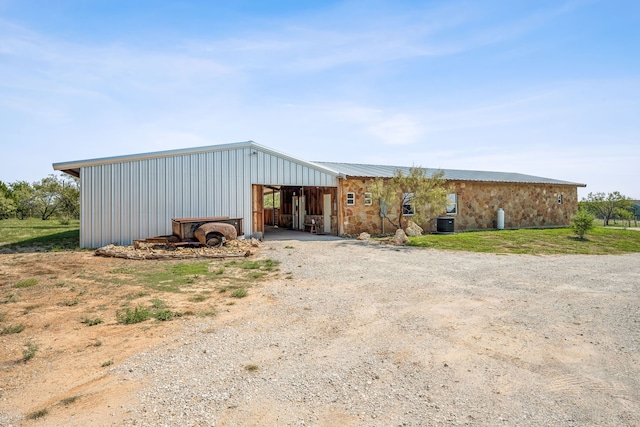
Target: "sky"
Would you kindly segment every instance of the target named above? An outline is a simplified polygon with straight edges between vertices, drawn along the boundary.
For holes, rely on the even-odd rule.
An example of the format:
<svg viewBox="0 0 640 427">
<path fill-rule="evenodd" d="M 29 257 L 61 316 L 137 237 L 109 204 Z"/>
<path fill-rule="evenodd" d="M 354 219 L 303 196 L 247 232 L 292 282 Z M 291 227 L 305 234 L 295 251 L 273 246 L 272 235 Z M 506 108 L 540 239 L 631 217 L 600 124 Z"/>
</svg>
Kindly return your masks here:
<svg viewBox="0 0 640 427">
<path fill-rule="evenodd" d="M 635 0 L 570 0 L 324 1 L 0 0 L 0 182 L 37 181 L 54 172 L 51 163 L 220 144 L 251 140 L 303 160 L 513 172 L 587 184 L 578 194 L 615 191 L 640 200 L 640 2 Z"/>
</svg>

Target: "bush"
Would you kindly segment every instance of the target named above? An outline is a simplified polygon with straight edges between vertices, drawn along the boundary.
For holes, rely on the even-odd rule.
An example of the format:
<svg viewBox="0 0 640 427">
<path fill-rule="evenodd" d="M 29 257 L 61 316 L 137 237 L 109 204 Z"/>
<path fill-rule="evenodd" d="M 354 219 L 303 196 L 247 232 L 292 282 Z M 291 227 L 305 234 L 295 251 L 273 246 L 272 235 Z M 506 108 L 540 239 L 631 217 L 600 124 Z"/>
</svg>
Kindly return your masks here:
<svg viewBox="0 0 640 427">
<path fill-rule="evenodd" d="M 23 361 L 25 362 L 32 359 L 36 354 L 39 348 L 40 347 L 36 344 L 30 341 L 28 341 L 25 345 L 26 348 L 22 350 L 23 357 Z"/>
<path fill-rule="evenodd" d="M 584 239 L 585 234 L 591 230 L 595 227 L 594 222 L 594 217 L 590 214 L 584 210 L 580 210 L 573 218 L 571 224 L 571 229 L 577 234 L 580 239 Z"/>
<path fill-rule="evenodd" d="M 151 318 L 152 314 L 150 310 L 142 306 L 138 306 L 133 309 L 127 308 L 123 311 L 117 311 L 116 316 L 118 323 L 125 324 L 133 324 L 142 322 L 147 320 Z"/>
</svg>

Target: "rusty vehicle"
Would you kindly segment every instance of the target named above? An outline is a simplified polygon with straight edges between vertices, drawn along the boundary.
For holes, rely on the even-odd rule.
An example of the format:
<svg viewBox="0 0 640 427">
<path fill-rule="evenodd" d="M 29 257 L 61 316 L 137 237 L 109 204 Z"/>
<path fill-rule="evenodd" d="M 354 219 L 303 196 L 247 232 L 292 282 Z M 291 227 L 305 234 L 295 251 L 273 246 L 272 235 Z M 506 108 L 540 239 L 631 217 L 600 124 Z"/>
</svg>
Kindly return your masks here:
<svg viewBox="0 0 640 427">
<path fill-rule="evenodd" d="M 235 240 L 237 236 L 236 228 L 231 224 L 220 222 L 209 222 L 202 225 L 195 230 L 194 233 L 195 238 L 201 243 L 207 246 L 218 247 L 222 245 L 225 240 Z"/>
<path fill-rule="evenodd" d="M 240 235 L 242 235 L 242 218 L 231 218 L 224 216 L 217 217 L 185 218 L 176 218 L 172 219 L 172 235 L 151 237 L 146 239 L 134 240 L 134 246 L 138 246 L 138 242 L 143 243 L 149 243 L 167 246 L 211 246 L 218 247 L 222 245 L 225 241 L 234 240 Z"/>
</svg>

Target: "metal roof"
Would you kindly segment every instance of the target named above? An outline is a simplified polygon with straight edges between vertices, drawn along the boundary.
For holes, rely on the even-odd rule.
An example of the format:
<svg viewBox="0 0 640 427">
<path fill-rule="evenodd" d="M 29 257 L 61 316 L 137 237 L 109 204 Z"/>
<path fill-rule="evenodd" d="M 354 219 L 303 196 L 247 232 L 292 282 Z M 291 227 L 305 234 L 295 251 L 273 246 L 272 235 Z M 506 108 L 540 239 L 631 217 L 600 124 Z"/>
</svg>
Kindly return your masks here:
<svg viewBox="0 0 640 427">
<path fill-rule="evenodd" d="M 242 148 L 250 148 L 262 151 L 280 158 L 288 160 L 294 163 L 301 164 L 328 174 L 336 176 L 339 174 L 333 170 L 317 163 L 313 163 L 296 158 L 251 141 L 190 148 L 161 151 L 127 155 L 63 162 L 55 163 L 52 165 L 54 170 L 59 170 L 74 176 L 79 177 L 81 167 L 129 162 L 142 160 L 185 155 L 206 152 L 211 152 Z"/>
<path fill-rule="evenodd" d="M 445 180 L 472 181 L 499 182 L 527 183 L 568 185 L 582 187 L 586 187 L 586 184 L 576 183 L 548 178 L 508 172 L 475 171 L 469 170 L 441 169 L 427 169 L 427 175 L 430 175 L 437 171 L 443 170 Z M 402 166 L 357 164 L 328 162 L 313 162 L 326 167 L 346 176 L 359 177 L 392 177 L 397 170 L 401 171 L 405 174 L 409 173 L 410 167 Z"/>
<path fill-rule="evenodd" d="M 377 165 L 330 162 L 307 162 L 250 141 L 226 144 L 153 152 L 66 162 L 54 163 L 52 169 L 62 171 L 79 178 L 80 168 L 97 165 L 129 162 L 140 160 L 183 155 L 241 148 L 253 148 L 299 164 L 307 166 L 335 176 L 370 177 L 392 177 L 397 169 L 408 175 L 410 168 L 405 166 Z M 576 183 L 553 179 L 516 173 L 446 169 L 427 169 L 427 174 L 440 170 L 444 171 L 444 178 L 448 180 L 498 182 L 529 183 L 536 183 L 566 185 L 586 187 L 586 184 Z"/>
</svg>

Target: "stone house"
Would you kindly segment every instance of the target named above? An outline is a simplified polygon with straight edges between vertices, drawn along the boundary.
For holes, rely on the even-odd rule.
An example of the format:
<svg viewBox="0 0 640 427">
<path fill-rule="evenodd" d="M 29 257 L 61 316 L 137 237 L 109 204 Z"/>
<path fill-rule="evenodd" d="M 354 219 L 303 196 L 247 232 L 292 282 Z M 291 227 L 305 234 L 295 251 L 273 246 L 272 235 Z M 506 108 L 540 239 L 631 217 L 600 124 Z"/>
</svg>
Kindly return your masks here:
<svg viewBox="0 0 640 427">
<path fill-rule="evenodd" d="M 567 227 L 578 208 L 577 188 L 586 185 L 552 179 L 515 173 L 456 170 L 444 169 L 444 176 L 448 193 L 448 205 L 446 211 L 441 214 L 453 219 L 455 231 L 464 231 L 494 229 L 498 227 L 498 210 L 502 209 L 504 213 L 504 228 Z M 343 177 L 339 183 L 340 202 L 343 206 L 341 222 L 343 234 L 354 235 L 364 232 L 372 234 L 392 233 L 396 229 L 389 221 L 381 217 L 379 203 L 371 198 L 371 185 L 377 177 L 389 178 L 399 169 L 408 175 L 409 167 L 316 162 L 321 165 L 340 172 Z M 420 224 L 425 230 L 436 231 L 435 221 L 430 224 Z M 397 218 L 398 212 L 387 212 L 388 216 Z"/>
</svg>

